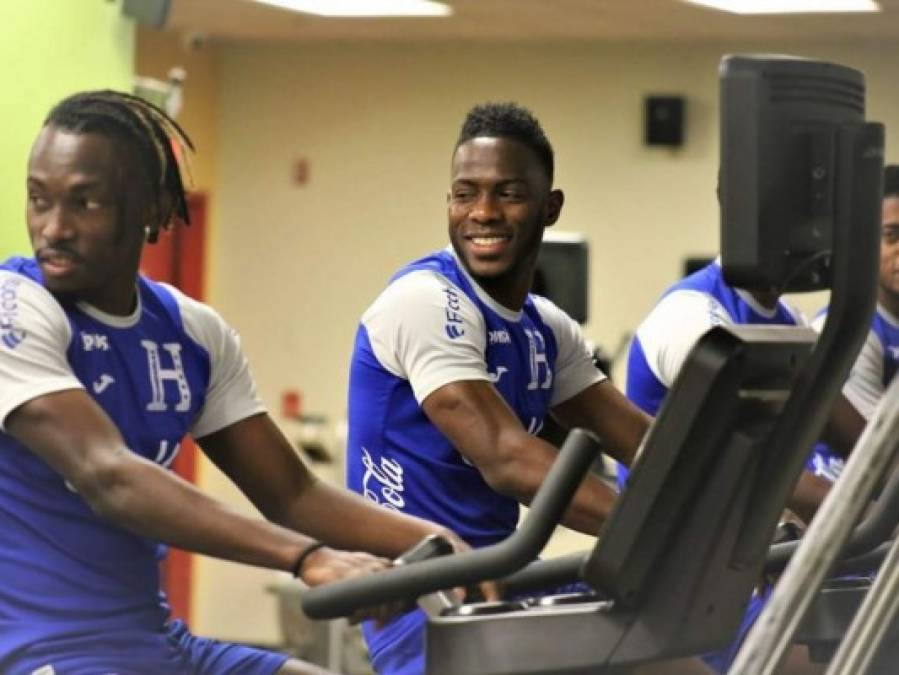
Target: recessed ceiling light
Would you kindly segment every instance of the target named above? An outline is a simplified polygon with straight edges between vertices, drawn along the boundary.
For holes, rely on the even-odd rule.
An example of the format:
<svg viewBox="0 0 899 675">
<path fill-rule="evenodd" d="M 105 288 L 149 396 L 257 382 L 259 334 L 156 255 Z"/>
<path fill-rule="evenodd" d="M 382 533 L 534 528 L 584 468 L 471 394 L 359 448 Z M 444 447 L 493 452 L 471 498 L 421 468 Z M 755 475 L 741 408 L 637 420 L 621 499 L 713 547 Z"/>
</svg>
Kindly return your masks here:
<svg viewBox="0 0 899 675">
<path fill-rule="evenodd" d="M 689 3 L 738 14 L 769 14 L 802 13 L 877 12 L 881 10 L 879 4 L 874 0 L 684 0 Z"/>
<path fill-rule="evenodd" d="M 449 16 L 453 9 L 444 3 L 431 0 L 255 0 L 261 3 L 285 9 L 330 17 L 388 17 L 411 16 Z"/>
</svg>

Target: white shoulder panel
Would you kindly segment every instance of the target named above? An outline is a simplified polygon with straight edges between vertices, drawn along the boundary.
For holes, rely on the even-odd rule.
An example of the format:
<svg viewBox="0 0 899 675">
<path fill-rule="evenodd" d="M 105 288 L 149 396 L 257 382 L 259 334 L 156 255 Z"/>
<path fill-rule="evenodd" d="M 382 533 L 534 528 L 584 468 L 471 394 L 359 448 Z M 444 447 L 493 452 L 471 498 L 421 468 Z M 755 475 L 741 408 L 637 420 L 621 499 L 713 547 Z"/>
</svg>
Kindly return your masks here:
<svg viewBox="0 0 899 675">
<path fill-rule="evenodd" d="M 607 377 L 593 364 L 592 355 L 587 345 L 580 327 L 574 320 L 550 300 L 540 296 L 533 296 L 534 302 L 542 319 L 553 332 L 558 346 L 553 393 L 550 405 L 554 406 L 569 399 L 593 384 L 603 380 Z"/>
<path fill-rule="evenodd" d="M 662 384 L 669 387 L 673 384 L 688 354 L 700 337 L 713 327 L 719 325 L 733 325 L 733 319 L 719 302 L 707 293 L 691 290 L 678 290 L 667 295 L 659 302 L 637 329 L 637 336 L 652 371 Z"/>
<path fill-rule="evenodd" d="M 409 273 L 389 285 L 363 315 L 361 320 L 376 358 L 387 371 L 409 381 L 416 398 L 420 403 L 431 393 L 443 385 L 462 380 L 489 380 L 485 362 L 486 332 L 484 319 L 477 307 L 461 290 L 440 274 L 426 269 Z"/>
<path fill-rule="evenodd" d="M 24 276 L 6 271 L 0 271 L 0 383 L 0 428 L 4 428 L 6 417 L 17 407 L 42 395 L 67 389 L 84 389 L 71 370 L 66 355 L 72 336 L 70 323 L 59 304 L 45 288 Z"/>
<path fill-rule="evenodd" d="M 166 285 L 177 300 L 187 334 L 208 352 L 211 365 L 210 381 L 204 406 L 193 426 L 191 433 L 195 438 L 200 438 L 248 417 L 266 410 L 258 396 L 247 360 L 242 351 L 238 335 L 212 307 L 189 297 L 173 287 Z"/>
<path fill-rule="evenodd" d="M 882 379 L 884 363 L 883 345 L 873 329 L 868 334 L 856 360 L 851 368 L 849 376 L 843 388 L 843 393 L 846 398 L 866 420 L 872 416 L 873 412 L 884 392 Z"/>
</svg>

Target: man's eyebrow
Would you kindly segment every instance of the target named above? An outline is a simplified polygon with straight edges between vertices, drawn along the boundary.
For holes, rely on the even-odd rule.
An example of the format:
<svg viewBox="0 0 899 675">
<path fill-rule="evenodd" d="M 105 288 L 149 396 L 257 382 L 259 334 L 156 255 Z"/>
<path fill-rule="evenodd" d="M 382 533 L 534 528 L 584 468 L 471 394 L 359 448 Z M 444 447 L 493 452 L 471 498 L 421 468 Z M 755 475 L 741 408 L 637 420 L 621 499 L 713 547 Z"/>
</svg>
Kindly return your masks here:
<svg viewBox="0 0 899 675">
<path fill-rule="evenodd" d="M 102 178 L 91 176 L 77 176 L 65 186 L 68 191 L 82 191 L 98 187 L 102 185 Z M 32 174 L 27 176 L 27 182 L 31 184 L 45 185 L 46 179 L 39 175 Z"/>
</svg>

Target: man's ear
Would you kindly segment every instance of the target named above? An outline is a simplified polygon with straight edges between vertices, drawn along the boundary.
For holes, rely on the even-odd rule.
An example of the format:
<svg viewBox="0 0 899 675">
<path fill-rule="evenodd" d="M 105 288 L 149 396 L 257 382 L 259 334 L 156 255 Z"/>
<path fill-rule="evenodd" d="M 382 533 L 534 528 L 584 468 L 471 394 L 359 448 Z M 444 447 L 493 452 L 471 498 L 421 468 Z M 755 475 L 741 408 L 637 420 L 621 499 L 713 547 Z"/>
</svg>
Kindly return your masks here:
<svg viewBox="0 0 899 675">
<path fill-rule="evenodd" d="M 547 204 L 547 216 L 545 224 L 545 227 L 549 227 L 556 223 L 560 215 L 561 210 L 564 203 L 564 193 L 559 189 L 555 189 L 550 191 L 550 192 Z"/>
<path fill-rule="evenodd" d="M 147 219 L 145 222 L 149 225 L 154 225 L 161 229 L 167 229 L 171 226 L 174 215 L 174 198 L 165 190 L 160 196 L 157 203 L 149 205 L 146 212 Z"/>
<path fill-rule="evenodd" d="M 145 208 L 143 214 L 144 229 L 146 234 L 146 242 L 155 244 L 161 231 L 168 229 L 173 225 L 174 209 L 174 201 L 168 192 L 164 192 L 160 197 L 159 201 L 155 203 L 149 202 Z"/>
</svg>

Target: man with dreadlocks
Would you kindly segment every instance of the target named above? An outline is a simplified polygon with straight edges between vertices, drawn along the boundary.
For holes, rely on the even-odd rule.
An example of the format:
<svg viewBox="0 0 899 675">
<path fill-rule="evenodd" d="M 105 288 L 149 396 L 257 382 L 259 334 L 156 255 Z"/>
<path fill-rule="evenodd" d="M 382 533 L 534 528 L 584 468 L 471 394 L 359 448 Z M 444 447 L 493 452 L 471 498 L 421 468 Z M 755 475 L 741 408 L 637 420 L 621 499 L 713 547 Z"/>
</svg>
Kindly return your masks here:
<svg viewBox="0 0 899 675">
<path fill-rule="evenodd" d="M 452 156 L 448 209 L 449 247 L 413 262 L 399 271 L 362 317 L 352 358 L 349 391 L 348 482 L 351 488 L 389 509 L 424 517 L 446 525 L 475 547 L 496 543 L 515 531 L 521 503 L 530 503 L 558 452 L 536 435 L 549 413 L 567 427 L 584 427 L 599 434 L 613 455 L 629 465 L 650 421 L 596 369 L 578 324 L 548 299 L 530 294 L 543 230 L 558 221 L 564 194 L 553 186 L 553 150 L 536 118 L 517 104 L 488 104 L 474 107 L 465 119 Z M 382 627 L 364 626 L 374 668 L 382 675 L 418 675 L 423 672 L 423 613 L 415 610 Z M 596 535 L 614 501 L 614 492 L 595 475 L 588 476 L 574 497 L 562 523 L 583 532 Z"/>
<path fill-rule="evenodd" d="M 380 569 L 389 564 L 382 556 L 395 556 L 430 533 L 440 533 L 464 547 L 446 528 L 410 516 L 379 509 L 355 495 L 315 480 L 261 406 L 235 334 L 211 308 L 137 274 L 142 245 L 161 229 L 188 218 L 184 192 L 170 137 L 189 147 L 189 139 L 161 110 L 126 94 L 98 90 L 65 98 L 51 111 L 32 146 L 27 175 L 27 222 L 35 257 L 9 259 L 0 268 L 0 558 L 0 673 L 73 673 L 315 673 L 323 671 L 280 655 L 194 637 L 181 622 L 169 620 L 166 602 L 159 589 L 160 542 L 228 560 L 290 572 L 312 585 Z M 207 497 L 167 470 L 184 435 L 188 432 L 268 519 L 248 518 Z"/>
</svg>

